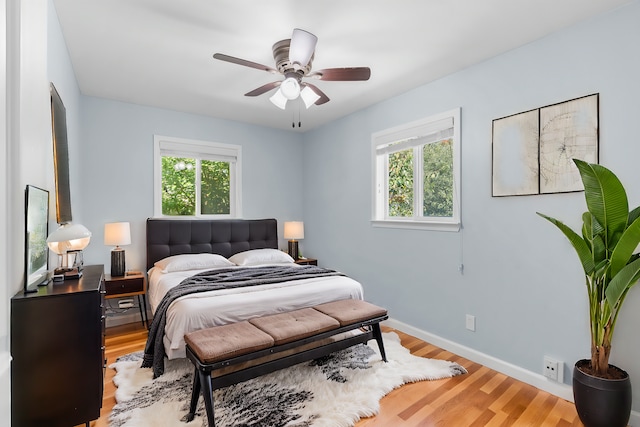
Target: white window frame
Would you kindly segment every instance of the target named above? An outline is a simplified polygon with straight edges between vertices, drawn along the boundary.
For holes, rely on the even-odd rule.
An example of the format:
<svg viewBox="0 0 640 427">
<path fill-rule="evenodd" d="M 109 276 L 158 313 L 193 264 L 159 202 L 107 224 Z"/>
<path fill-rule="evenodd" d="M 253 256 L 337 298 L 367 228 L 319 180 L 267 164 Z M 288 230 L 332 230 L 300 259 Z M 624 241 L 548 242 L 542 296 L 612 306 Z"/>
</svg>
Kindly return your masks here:
<svg viewBox="0 0 640 427">
<path fill-rule="evenodd" d="M 179 218 L 242 218 L 241 168 L 242 147 L 238 145 L 173 137 L 154 135 L 154 217 Z M 193 158 L 201 160 L 226 161 L 230 163 L 230 214 L 204 215 L 200 213 L 201 207 L 200 174 L 196 172 L 196 214 L 192 216 L 185 215 L 173 216 L 162 214 L 162 157 L 166 155 L 181 157 Z"/>
<path fill-rule="evenodd" d="M 371 224 L 376 227 L 405 228 L 456 232 L 460 230 L 461 224 L 460 188 L 461 164 L 460 145 L 460 107 L 439 114 L 378 132 L 372 134 L 372 168 L 373 172 L 372 187 L 372 217 Z M 407 140 L 420 141 L 452 125 L 453 129 L 451 137 L 453 141 L 452 151 L 453 155 L 453 215 L 449 217 L 425 217 L 418 215 L 422 210 L 422 170 L 419 175 L 415 175 L 416 169 L 422 165 L 422 152 L 420 148 L 424 143 L 412 143 Z M 416 215 L 411 218 L 388 217 L 388 156 L 390 152 L 400 151 L 398 147 L 403 150 L 414 147 L 414 211 Z M 406 141 L 403 147 L 399 144 L 391 148 L 389 145 L 397 141 Z M 434 141 L 441 140 L 435 137 Z"/>
</svg>

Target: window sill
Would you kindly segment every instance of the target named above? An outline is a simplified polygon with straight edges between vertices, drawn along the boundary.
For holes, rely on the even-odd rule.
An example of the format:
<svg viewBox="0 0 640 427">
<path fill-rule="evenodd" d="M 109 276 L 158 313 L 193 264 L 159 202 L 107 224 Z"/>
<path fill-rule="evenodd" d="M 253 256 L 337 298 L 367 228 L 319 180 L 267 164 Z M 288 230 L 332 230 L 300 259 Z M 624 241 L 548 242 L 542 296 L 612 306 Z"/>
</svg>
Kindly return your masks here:
<svg viewBox="0 0 640 427">
<path fill-rule="evenodd" d="M 238 216 L 233 216 L 229 214 L 209 215 L 166 215 L 159 213 L 161 214 L 154 214 L 153 218 L 161 219 L 160 218 L 166 219 L 177 220 L 183 219 L 190 220 L 207 220 L 230 219 L 242 219 Z"/>
<path fill-rule="evenodd" d="M 371 220 L 371 225 L 374 227 L 388 228 L 411 229 L 451 232 L 457 232 L 460 230 L 461 226 L 459 222 L 441 222 L 413 221 L 391 220 Z"/>
</svg>

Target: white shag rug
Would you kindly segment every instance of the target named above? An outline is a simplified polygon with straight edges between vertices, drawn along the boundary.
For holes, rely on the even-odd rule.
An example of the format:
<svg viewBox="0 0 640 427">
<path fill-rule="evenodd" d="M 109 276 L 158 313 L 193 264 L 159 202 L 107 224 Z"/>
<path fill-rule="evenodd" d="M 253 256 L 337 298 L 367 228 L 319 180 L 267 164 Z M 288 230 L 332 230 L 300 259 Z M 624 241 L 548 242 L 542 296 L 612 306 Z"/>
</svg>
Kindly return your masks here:
<svg viewBox="0 0 640 427">
<path fill-rule="evenodd" d="M 352 427 L 360 418 L 376 415 L 379 410 L 379 400 L 392 390 L 410 382 L 447 378 L 467 373 L 465 369 L 456 363 L 413 356 L 401 345 L 398 335 L 392 332 L 383 334 L 388 363 L 382 362 L 375 340 L 340 351 L 321 359 L 297 365 L 232 386 L 215 391 L 214 398 L 215 425 L 221 427 Z M 208 426 L 202 397 L 200 397 L 195 419 L 188 423 L 183 420 L 188 411 L 193 377 L 193 365 L 186 359 L 167 361 L 163 375 L 153 381 L 151 368 L 140 368 L 142 352 L 125 355 L 109 367 L 117 370 L 113 381 L 117 387 L 116 396 L 117 403 L 109 417 L 110 427 L 195 427 Z"/>
</svg>

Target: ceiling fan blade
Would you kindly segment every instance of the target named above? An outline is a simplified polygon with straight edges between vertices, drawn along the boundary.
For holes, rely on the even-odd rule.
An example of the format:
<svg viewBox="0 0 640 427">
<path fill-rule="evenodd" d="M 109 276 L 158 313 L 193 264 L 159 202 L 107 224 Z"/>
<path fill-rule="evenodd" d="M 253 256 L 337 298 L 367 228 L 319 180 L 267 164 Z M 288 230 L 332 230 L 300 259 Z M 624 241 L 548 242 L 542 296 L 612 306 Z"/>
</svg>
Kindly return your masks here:
<svg viewBox="0 0 640 427">
<path fill-rule="evenodd" d="M 261 95 L 281 85 L 281 81 L 277 81 L 269 83 L 268 83 L 249 92 L 244 95 L 246 96 L 250 96 L 252 97 Z"/>
<path fill-rule="evenodd" d="M 274 74 L 278 73 L 278 71 L 268 66 L 250 61 L 223 54 L 219 53 L 213 54 L 213 58 L 224 61 L 257 69 L 269 72 Z"/>
<path fill-rule="evenodd" d="M 293 32 L 290 43 L 289 54 L 289 61 L 292 63 L 297 63 L 302 67 L 306 67 L 314 52 L 317 41 L 317 37 L 311 33 L 303 30 L 295 28 Z"/>
<path fill-rule="evenodd" d="M 347 67 L 345 68 L 334 68 L 319 70 L 308 74 L 309 77 L 312 77 L 327 81 L 364 81 L 370 79 L 371 71 L 369 67 Z"/>
<path fill-rule="evenodd" d="M 302 86 L 307 86 L 311 88 L 316 94 L 320 96 L 320 98 L 313 104 L 317 105 L 321 105 L 329 101 L 330 99 L 327 95 L 316 86 L 312 84 L 308 83 L 303 83 Z"/>
</svg>

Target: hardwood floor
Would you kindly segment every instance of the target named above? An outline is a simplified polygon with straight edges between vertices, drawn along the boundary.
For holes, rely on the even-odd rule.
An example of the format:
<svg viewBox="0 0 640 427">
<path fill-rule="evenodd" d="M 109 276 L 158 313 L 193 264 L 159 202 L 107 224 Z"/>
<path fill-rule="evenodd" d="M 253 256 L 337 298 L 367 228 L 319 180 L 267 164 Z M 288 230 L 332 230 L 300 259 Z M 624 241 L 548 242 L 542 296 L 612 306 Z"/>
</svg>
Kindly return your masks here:
<svg viewBox="0 0 640 427">
<path fill-rule="evenodd" d="M 134 323 L 106 329 L 106 336 L 105 340 L 107 363 L 108 366 L 115 362 L 118 357 L 132 352 L 144 350 L 145 345 L 147 338 L 147 330 L 140 323 Z M 109 427 L 108 417 L 113 407 L 116 403 L 115 396 L 115 392 L 117 388 L 113 383 L 112 379 L 115 374 L 115 370 L 107 368 L 105 374 L 104 381 L 103 404 L 101 410 L 101 415 L 99 419 L 91 422 L 89 427 Z M 83 425 L 76 427 L 85 427 Z"/>
<path fill-rule="evenodd" d="M 534 426 L 557 427 L 582 426 L 578 418 L 573 404 L 548 393 L 535 388 L 396 330 L 401 338 L 402 344 L 417 356 L 449 360 L 457 362 L 468 370 L 468 374 L 444 380 L 419 382 L 405 385 L 391 392 L 381 400 L 381 410 L 377 416 L 360 420 L 355 427 L 433 427 Z M 139 323 L 107 329 L 106 346 L 108 365 L 114 362 L 117 357 L 144 348 L 147 332 Z M 112 380 L 115 371 L 107 368 L 101 417 L 91 423 L 91 427 L 108 427 L 108 415 L 115 404 L 115 389 Z"/>
</svg>

